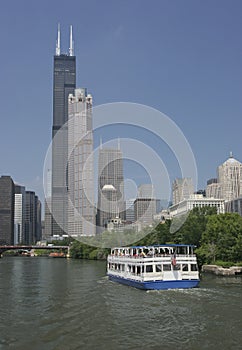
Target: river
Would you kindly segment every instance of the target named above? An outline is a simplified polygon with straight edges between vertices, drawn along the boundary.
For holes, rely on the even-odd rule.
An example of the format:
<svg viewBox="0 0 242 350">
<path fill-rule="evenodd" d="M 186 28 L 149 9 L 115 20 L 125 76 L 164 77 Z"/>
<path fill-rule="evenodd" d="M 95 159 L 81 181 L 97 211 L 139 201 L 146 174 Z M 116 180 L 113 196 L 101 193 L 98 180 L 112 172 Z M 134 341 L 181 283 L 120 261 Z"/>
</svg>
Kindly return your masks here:
<svg viewBox="0 0 242 350">
<path fill-rule="evenodd" d="M 105 262 L 51 258 L 5 257 L 0 260 L 0 298 L 1 302 L 0 321 L 0 349 L 30 350 L 91 350 L 138 349 L 157 350 L 161 349 L 172 350 L 192 349 L 227 350 L 236 350 L 242 348 L 242 277 L 218 277 L 211 275 L 203 275 L 199 288 L 186 290 L 152 291 L 144 291 L 111 282 L 105 276 Z"/>
</svg>

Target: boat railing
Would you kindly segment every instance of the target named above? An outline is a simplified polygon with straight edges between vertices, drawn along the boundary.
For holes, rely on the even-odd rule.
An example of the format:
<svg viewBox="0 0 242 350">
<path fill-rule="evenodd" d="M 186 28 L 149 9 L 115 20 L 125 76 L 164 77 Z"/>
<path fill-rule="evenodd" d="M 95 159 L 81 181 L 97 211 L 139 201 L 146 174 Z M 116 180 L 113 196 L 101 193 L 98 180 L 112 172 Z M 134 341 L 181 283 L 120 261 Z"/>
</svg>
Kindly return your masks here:
<svg viewBox="0 0 242 350">
<path fill-rule="evenodd" d="M 122 259 L 129 258 L 133 259 L 148 258 L 155 258 L 166 257 L 170 257 L 170 258 L 174 256 L 174 254 L 156 254 L 152 255 L 138 254 L 133 255 L 127 254 L 110 254 L 109 257 L 117 259 L 121 258 Z M 182 257 L 186 258 L 195 257 L 197 256 L 194 254 L 176 254 L 176 258 Z"/>
</svg>

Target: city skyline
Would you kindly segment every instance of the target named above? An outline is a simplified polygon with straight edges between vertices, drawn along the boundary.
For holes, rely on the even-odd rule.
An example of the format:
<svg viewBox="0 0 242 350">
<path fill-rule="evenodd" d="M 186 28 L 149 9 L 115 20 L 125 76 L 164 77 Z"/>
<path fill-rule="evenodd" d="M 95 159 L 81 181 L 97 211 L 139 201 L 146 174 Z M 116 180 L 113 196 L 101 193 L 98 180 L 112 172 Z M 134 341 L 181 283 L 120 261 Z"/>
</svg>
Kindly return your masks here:
<svg viewBox="0 0 242 350">
<path fill-rule="evenodd" d="M 40 19 L 46 12 L 47 0 L 33 7 L 29 0 L 23 8 L 16 0 L 14 10 L 10 9 L 10 4 L 4 3 L 1 13 L 1 26 L 8 29 L 8 37 L 3 29 L 0 38 L 2 45 L 9 54 L 1 56 L 1 64 L 5 67 L 0 92 L 3 100 L 1 138 L 1 174 L 11 175 L 17 182 L 35 190 L 43 202 L 42 187 L 42 171 L 45 154 L 51 138 L 52 103 L 51 98 L 52 76 L 52 59 L 55 48 L 57 22 L 63 29 L 62 46 L 65 53 L 69 50 L 68 26 L 73 23 L 77 52 L 78 86 L 87 86 L 94 97 L 94 105 L 117 101 L 128 101 L 146 104 L 156 108 L 170 116 L 181 128 L 192 147 L 198 166 L 198 188 L 205 188 L 207 179 L 216 176 L 216 167 L 223 162 L 231 150 L 238 160 L 242 160 L 240 134 L 242 107 L 240 102 L 241 88 L 241 53 L 240 34 L 242 26 L 239 16 L 242 5 L 236 0 L 232 5 L 227 1 L 222 1 L 218 4 L 204 4 L 188 1 L 186 6 L 176 1 L 172 3 L 155 1 L 149 12 L 153 21 L 146 17 L 145 2 L 120 2 L 112 3 L 108 1 L 102 5 L 97 1 L 92 1 L 93 7 L 92 19 L 87 15 L 80 24 L 80 7 L 88 8 L 85 2 L 74 2 L 77 7 L 76 13 L 67 12 L 67 4 L 53 1 L 49 6 L 44 27 Z M 19 55 L 17 66 L 13 61 L 14 53 Z M 95 146 L 97 146 L 99 135 L 94 136 Z M 13 135 L 13 142 L 9 144 L 9 135 Z M 129 6 L 129 15 L 125 11 L 125 6 Z M 107 133 L 104 137 L 104 141 L 111 136 Z M 81 69 L 84 60 L 86 69 Z M 108 15 L 107 7 L 113 16 Z M 14 131 L 12 127 L 13 119 L 15 124 Z M 11 102 L 12 108 L 6 108 Z M 31 163 L 31 167 L 24 166 Z"/>
</svg>

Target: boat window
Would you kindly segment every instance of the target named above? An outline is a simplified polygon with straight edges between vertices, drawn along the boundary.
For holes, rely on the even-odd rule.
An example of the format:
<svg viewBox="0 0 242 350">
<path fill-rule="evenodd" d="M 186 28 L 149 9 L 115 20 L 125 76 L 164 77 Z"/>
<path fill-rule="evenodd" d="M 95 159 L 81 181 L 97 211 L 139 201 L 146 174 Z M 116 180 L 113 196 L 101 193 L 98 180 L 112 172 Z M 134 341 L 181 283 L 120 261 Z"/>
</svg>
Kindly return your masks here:
<svg viewBox="0 0 242 350">
<path fill-rule="evenodd" d="M 182 271 L 188 271 L 188 264 L 182 264 Z"/>
<path fill-rule="evenodd" d="M 146 272 L 149 273 L 153 272 L 153 265 L 146 265 Z"/>
<path fill-rule="evenodd" d="M 156 272 L 161 272 L 162 270 L 161 265 L 156 265 Z"/>
<path fill-rule="evenodd" d="M 171 271 L 171 265 L 169 264 L 164 264 L 163 267 L 163 271 Z"/>
<path fill-rule="evenodd" d="M 144 265 L 142 265 L 141 270 L 143 274 L 144 272 Z"/>
<path fill-rule="evenodd" d="M 139 265 L 138 267 L 137 265 L 137 275 L 140 275 L 140 270 L 141 270 Z"/>
<path fill-rule="evenodd" d="M 124 270 L 125 265 L 123 263 L 121 266 L 121 270 L 124 271 L 125 269 Z"/>
<path fill-rule="evenodd" d="M 191 271 L 198 271 L 197 264 L 191 264 Z"/>
<path fill-rule="evenodd" d="M 131 265 L 128 265 L 127 268 L 128 268 L 128 272 L 131 272 Z"/>
<path fill-rule="evenodd" d="M 135 265 L 133 265 L 132 268 L 132 273 L 135 273 Z"/>
<path fill-rule="evenodd" d="M 180 270 L 181 267 L 180 264 L 177 264 L 173 266 L 173 270 L 176 271 Z"/>
</svg>

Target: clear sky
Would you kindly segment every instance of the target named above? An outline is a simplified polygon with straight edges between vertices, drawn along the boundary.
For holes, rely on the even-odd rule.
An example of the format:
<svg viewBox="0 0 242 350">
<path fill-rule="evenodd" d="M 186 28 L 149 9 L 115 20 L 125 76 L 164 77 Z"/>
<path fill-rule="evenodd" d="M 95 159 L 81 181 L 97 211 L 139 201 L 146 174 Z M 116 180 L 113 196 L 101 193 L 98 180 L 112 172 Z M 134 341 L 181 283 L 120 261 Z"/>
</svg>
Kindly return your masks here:
<svg viewBox="0 0 242 350">
<path fill-rule="evenodd" d="M 198 188 L 204 188 L 208 179 L 216 176 L 216 167 L 226 159 L 231 151 L 238 160 L 242 161 L 242 22 L 241 18 L 242 4 L 241 0 L 145 0 L 74 0 L 70 1 L 56 0 L 11 0 L 1 1 L 0 16 L 0 45 L 1 49 L 0 62 L 1 71 L 0 88 L 1 109 L 0 148 L 0 175 L 7 174 L 12 176 L 14 180 L 34 190 L 41 196 L 43 165 L 46 151 L 51 139 L 52 113 L 52 72 L 58 21 L 61 25 L 62 35 L 62 51 L 68 51 L 69 24 L 73 25 L 78 76 L 77 86 L 87 87 L 93 96 L 95 105 L 111 102 L 127 101 L 141 103 L 155 108 L 172 118 L 181 129 L 192 147 L 198 165 Z"/>
</svg>

